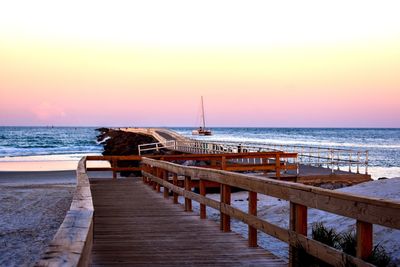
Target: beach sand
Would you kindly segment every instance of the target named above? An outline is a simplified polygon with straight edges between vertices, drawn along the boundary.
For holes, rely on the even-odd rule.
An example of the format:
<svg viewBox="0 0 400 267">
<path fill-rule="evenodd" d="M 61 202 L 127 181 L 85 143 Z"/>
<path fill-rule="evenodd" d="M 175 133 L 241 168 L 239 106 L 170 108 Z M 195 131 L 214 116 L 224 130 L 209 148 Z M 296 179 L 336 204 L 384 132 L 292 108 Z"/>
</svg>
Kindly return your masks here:
<svg viewBox="0 0 400 267">
<path fill-rule="evenodd" d="M 76 183 L 76 174 L 77 160 L 45 160 L 41 157 L 16 157 L 0 161 L 0 266 L 31 266 L 40 258 L 57 231 L 70 207 Z M 110 166 L 108 162 L 90 161 L 87 166 L 106 167 Z M 90 172 L 91 177 L 112 177 L 110 172 Z"/>
<path fill-rule="evenodd" d="M 51 172 L 0 172 L 0 255 L 0 266 L 31 266 L 39 259 L 61 224 L 70 205 L 75 188 L 75 171 L 59 171 Z"/>
</svg>

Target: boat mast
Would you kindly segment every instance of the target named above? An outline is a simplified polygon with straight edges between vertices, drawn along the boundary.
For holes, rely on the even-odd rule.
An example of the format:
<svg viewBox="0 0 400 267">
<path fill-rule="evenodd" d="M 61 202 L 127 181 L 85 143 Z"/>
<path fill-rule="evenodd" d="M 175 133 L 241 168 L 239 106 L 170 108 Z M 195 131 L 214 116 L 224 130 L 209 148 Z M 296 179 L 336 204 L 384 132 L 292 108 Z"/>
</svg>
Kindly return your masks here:
<svg viewBox="0 0 400 267">
<path fill-rule="evenodd" d="M 202 114 L 203 128 L 205 131 L 205 122 L 204 107 L 203 100 L 203 96 L 201 96 L 201 100 L 202 110 Z"/>
</svg>

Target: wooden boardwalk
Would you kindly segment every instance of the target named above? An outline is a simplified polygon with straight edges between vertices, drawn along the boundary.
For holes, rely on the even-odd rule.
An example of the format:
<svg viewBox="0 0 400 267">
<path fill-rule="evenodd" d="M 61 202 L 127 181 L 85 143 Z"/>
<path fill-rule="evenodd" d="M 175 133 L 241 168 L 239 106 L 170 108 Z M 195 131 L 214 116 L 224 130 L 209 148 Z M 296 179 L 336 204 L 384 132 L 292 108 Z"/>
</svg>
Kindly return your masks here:
<svg viewBox="0 0 400 267">
<path fill-rule="evenodd" d="M 285 262 L 268 252 L 260 248 L 248 248 L 246 240 L 236 233 L 224 233 L 220 231 L 218 224 L 210 220 L 201 220 L 197 214 L 190 212 L 185 212 L 182 206 L 172 204 L 172 200 L 163 199 L 162 194 L 158 194 L 140 180 L 136 178 L 114 180 L 106 179 L 91 179 L 91 187 L 95 212 L 94 221 L 94 240 L 92 254 L 92 266 L 181 266 L 288 266 Z"/>
</svg>

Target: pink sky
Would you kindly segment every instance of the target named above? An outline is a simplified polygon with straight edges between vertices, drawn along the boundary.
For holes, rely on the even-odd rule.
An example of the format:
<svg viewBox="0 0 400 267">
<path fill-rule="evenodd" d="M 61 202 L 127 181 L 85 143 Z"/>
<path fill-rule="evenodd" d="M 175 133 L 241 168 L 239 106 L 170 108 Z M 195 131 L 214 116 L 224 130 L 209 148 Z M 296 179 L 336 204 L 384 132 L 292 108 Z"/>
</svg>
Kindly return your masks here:
<svg viewBox="0 0 400 267">
<path fill-rule="evenodd" d="M 77 9 L 78 3 L 41 1 L 21 10 L 17 1 L 5 6 L 0 12 L 0 125 L 141 126 L 198 126 L 200 97 L 204 96 L 208 126 L 361 127 L 400 127 L 400 22 L 396 0 L 378 4 L 373 1 L 365 1 L 349 4 L 339 1 L 328 7 L 318 1 L 306 1 L 288 10 L 287 3 L 265 3 L 259 0 L 250 5 L 222 1 L 216 5 L 206 1 L 197 6 L 183 1 L 160 2 L 137 4 L 123 1 L 111 6 L 102 2 L 96 5 L 84 4 Z M 153 9 L 155 3 L 161 10 Z M 358 12 L 361 4 L 363 12 Z"/>
</svg>

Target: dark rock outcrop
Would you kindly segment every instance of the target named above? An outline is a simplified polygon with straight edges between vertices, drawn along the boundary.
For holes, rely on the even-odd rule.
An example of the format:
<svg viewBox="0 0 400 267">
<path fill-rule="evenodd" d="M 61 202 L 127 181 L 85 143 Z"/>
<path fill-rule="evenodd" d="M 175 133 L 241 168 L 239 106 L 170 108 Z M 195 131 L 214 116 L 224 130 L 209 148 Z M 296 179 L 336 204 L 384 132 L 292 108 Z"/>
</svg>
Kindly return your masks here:
<svg viewBox="0 0 400 267">
<path fill-rule="evenodd" d="M 104 148 L 103 155 L 125 156 L 134 155 L 138 155 L 138 145 L 149 143 L 159 142 L 151 136 L 129 132 L 122 131 L 105 128 L 99 128 L 100 133 L 97 137 L 98 142 L 102 144 Z M 139 162 L 135 161 L 118 161 L 117 164 L 118 167 L 139 167 Z M 119 174 L 122 176 L 141 175 L 140 172 L 123 171 Z"/>
<path fill-rule="evenodd" d="M 99 128 L 102 129 L 101 134 L 97 137 L 99 142 L 103 141 L 102 143 L 104 148 L 103 155 L 138 155 L 138 145 L 149 143 L 159 142 L 151 136 L 129 132 L 122 131 L 118 130 L 110 130 L 112 129 L 103 130 L 103 128 Z"/>
</svg>

